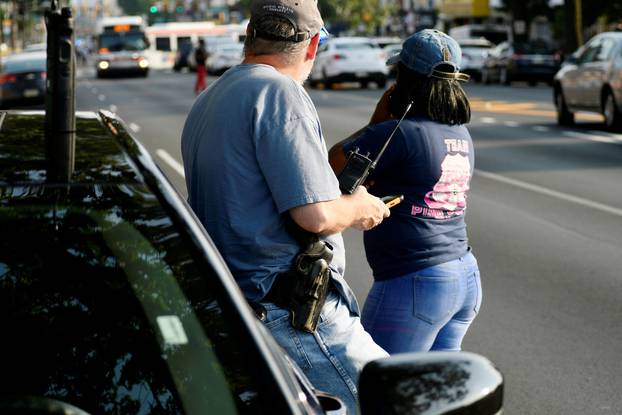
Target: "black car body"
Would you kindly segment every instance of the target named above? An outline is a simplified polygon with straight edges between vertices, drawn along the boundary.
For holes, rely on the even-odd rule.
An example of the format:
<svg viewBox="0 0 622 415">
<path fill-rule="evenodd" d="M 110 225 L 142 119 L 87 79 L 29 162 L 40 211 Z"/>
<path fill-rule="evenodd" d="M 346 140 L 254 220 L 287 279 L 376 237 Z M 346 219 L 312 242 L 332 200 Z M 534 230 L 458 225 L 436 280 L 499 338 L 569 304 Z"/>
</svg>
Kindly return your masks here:
<svg viewBox="0 0 622 415">
<path fill-rule="evenodd" d="M 45 98 L 46 66 L 46 51 L 32 51 L 10 55 L 3 59 L 0 69 L 0 104 L 2 107 L 13 106 L 24 103 L 29 104 L 35 102 L 43 102 Z"/>
<path fill-rule="evenodd" d="M 489 52 L 484 62 L 482 70 L 482 82 L 486 83 L 497 82 L 507 85 L 514 81 L 526 81 L 533 86 L 538 82 L 552 83 L 555 74 L 560 66 L 561 56 L 553 45 L 541 40 L 527 41 L 503 42 Z"/>
<path fill-rule="evenodd" d="M 25 406 L 35 413 L 119 414 L 236 414 L 345 414 L 340 400 L 313 389 L 306 378 L 285 355 L 249 307 L 215 246 L 188 206 L 139 143 L 130 134 L 122 121 L 109 112 L 77 112 L 74 161 L 69 181 L 55 178 L 48 138 L 44 130 L 44 112 L 0 112 L 0 204 L 0 324 L 5 332 L 0 347 L 0 413 L 9 413 Z M 361 377 L 361 395 L 367 397 L 362 412 L 371 415 L 380 404 L 386 414 L 397 414 L 417 400 L 419 407 L 471 412 L 482 404 L 490 405 L 477 413 L 494 414 L 500 409 L 503 387 L 501 374 L 484 358 L 463 353 L 416 355 L 375 361 Z M 431 381 L 435 392 L 427 393 Z M 54 407 L 67 412 L 51 412 Z"/>
<path fill-rule="evenodd" d="M 575 111 L 589 111 L 603 114 L 606 126 L 612 130 L 620 130 L 622 126 L 622 32 L 605 32 L 595 36 L 565 60 L 561 68 L 554 78 L 554 102 L 556 106 L 558 123 L 562 125 L 573 124 Z"/>
</svg>

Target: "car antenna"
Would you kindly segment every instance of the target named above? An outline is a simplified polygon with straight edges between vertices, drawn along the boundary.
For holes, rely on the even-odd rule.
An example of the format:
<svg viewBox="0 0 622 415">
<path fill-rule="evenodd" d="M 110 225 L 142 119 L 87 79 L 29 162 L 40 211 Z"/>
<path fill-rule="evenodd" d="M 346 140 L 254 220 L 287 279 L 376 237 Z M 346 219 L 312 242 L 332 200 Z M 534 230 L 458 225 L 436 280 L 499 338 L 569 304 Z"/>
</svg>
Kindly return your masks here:
<svg viewBox="0 0 622 415">
<path fill-rule="evenodd" d="M 47 180 L 57 182 L 69 182 L 74 169 L 75 153 L 75 132 L 76 128 L 75 109 L 75 69 L 74 34 L 71 7 L 60 7 L 59 0 L 51 0 L 49 9 L 45 10 L 45 21 L 47 32 L 47 73 L 45 103 L 45 118 L 46 156 L 48 164 L 47 173 Z"/>
</svg>

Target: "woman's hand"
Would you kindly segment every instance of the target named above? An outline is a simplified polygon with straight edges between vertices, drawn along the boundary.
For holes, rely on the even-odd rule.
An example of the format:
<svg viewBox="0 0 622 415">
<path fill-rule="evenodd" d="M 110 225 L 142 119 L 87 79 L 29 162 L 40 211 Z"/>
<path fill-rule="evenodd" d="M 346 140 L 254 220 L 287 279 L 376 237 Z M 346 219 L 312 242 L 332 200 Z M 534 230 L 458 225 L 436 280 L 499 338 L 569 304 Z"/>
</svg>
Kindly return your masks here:
<svg viewBox="0 0 622 415">
<path fill-rule="evenodd" d="M 395 83 L 386 90 L 378 102 L 370 120 L 370 124 L 375 124 L 396 118 L 390 113 L 389 106 L 389 97 L 395 88 Z"/>
</svg>

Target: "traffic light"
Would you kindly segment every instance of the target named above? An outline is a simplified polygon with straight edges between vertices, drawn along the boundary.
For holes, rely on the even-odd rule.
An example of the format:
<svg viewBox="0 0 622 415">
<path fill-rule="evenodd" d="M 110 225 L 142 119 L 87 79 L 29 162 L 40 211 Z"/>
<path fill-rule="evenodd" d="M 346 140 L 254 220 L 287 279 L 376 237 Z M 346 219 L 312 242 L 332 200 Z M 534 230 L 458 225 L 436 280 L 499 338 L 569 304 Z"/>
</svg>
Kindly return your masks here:
<svg viewBox="0 0 622 415">
<path fill-rule="evenodd" d="M 154 5 L 152 5 L 149 10 L 150 12 L 150 13 L 154 14 L 158 12 L 158 7 Z"/>
</svg>

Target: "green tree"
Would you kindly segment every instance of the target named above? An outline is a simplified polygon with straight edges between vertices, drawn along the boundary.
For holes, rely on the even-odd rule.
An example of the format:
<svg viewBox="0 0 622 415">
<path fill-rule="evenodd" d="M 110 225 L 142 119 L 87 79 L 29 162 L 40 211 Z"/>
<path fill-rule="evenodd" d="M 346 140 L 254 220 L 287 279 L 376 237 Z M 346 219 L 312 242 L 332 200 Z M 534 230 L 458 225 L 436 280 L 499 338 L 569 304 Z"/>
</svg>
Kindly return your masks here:
<svg viewBox="0 0 622 415">
<path fill-rule="evenodd" d="M 119 7 L 123 9 L 124 13 L 130 15 L 138 15 L 147 14 L 152 3 L 148 0 L 118 0 Z"/>
</svg>

